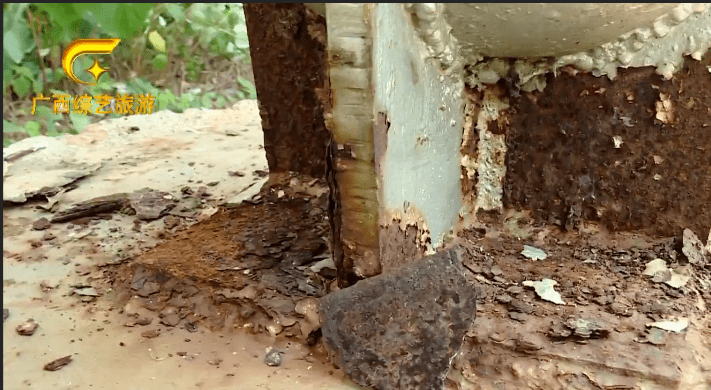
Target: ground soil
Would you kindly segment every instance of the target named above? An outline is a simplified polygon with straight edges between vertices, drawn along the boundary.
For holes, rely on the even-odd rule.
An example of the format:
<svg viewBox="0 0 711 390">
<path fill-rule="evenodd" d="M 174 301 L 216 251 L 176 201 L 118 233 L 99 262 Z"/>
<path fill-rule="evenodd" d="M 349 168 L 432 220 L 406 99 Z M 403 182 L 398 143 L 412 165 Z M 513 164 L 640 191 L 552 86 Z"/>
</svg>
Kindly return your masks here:
<svg viewBox="0 0 711 390">
<path fill-rule="evenodd" d="M 511 212 L 508 218 L 480 222 L 463 232 L 453 244 L 465 248 L 463 262 L 479 296 L 476 318 L 461 354 L 455 361 L 447 383 L 449 388 L 474 389 L 635 388 L 641 384 L 650 389 L 706 389 L 711 362 L 711 321 L 706 310 L 711 304 L 711 294 L 696 276 L 708 275 L 708 270 L 692 268 L 677 249 L 675 238 L 655 238 L 635 233 L 610 233 L 602 226 L 586 223 L 578 232 L 562 232 L 558 227 L 536 224 L 524 214 Z M 307 238 L 313 230 L 307 217 L 304 224 L 297 221 L 309 209 L 322 221 L 323 211 L 317 204 L 319 198 L 311 195 L 311 201 L 300 201 L 307 194 L 275 196 L 286 187 L 276 184 L 263 191 L 263 203 L 242 205 L 236 209 L 218 213 L 209 220 L 191 227 L 177 236 L 123 266 L 116 289 L 135 293 L 136 286 L 128 287 L 127 282 L 135 279 L 137 264 L 152 268 L 153 280 L 159 280 L 165 290 L 141 299 L 139 303 L 164 313 L 177 294 L 164 291 L 181 283 L 206 293 L 211 299 L 194 299 L 189 315 L 197 315 L 201 324 L 217 331 L 247 327 L 250 332 L 270 332 L 270 326 L 286 320 L 294 326 L 280 328 L 278 338 L 312 345 L 314 356 L 327 361 L 328 352 L 319 340 L 302 333 L 305 316 L 298 313 L 295 304 L 309 296 L 319 297 L 328 292 L 329 288 L 313 289 L 311 295 L 298 288 L 298 276 L 285 271 L 298 247 L 283 248 L 266 266 L 260 261 L 239 268 L 241 272 L 220 271 L 220 267 L 232 268 L 235 264 L 218 258 L 243 259 L 244 238 L 266 229 L 278 236 L 280 227 L 290 226 L 289 232 Z M 693 276 L 686 286 L 676 289 L 642 275 L 647 263 L 659 257 Z M 524 281 L 538 281 L 545 278 L 555 280 L 565 306 L 543 301 L 531 288 L 522 286 Z M 690 318 L 690 329 L 679 334 L 649 328 L 648 323 L 678 318 Z M 578 336 L 564 325 L 580 319 L 594 321 L 599 327 L 592 336 Z M 524 244 L 535 245 L 549 255 L 545 260 L 533 261 L 521 255 Z M 336 275 L 332 274 L 314 285 L 331 285 Z M 247 298 L 238 292 L 251 290 L 253 295 Z M 177 295 L 178 302 L 182 303 L 185 297 Z"/>
<path fill-rule="evenodd" d="M 336 289 L 330 255 L 324 183 L 321 179 L 285 174 L 263 178 L 267 159 L 256 160 L 260 142 L 256 104 L 222 112 L 202 111 L 173 116 L 144 117 L 139 131 L 125 133 L 133 124 L 121 119 L 69 139 L 62 149 L 47 142 L 40 151 L 26 140 L 7 151 L 11 154 L 28 148 L 35 152 L 6 161 L 4 180 L 6 195 L 26 164 L 43 180 L 54 180 L 57 175 L 52 158 L 66 152 L 64 159 L 99 158 L 102 167 L 51 198 L 61 210 L 95 197 L 150 188 L 167 193 L 159 199 L 179 204 L 155 220 L 142 220 L 126 209 L 59 223 L 39 223 L 42 216 L 51 221 L 57 211 L 41 196 L 3 208 L 3 307 L 10 310 L 3 329 L 4 387 L 9 388 L 154 388 L 337 389 L 356 388 L 336 367 L 319 337 L 316 299 Z M 476 317 L 448 376 L 448 389 L 661 389 L 706 390 L 711 386 L 711 327 L 708 265 L 689 265 L 676 240 L 631 233 L 609 233 L 604 227 L 585 223 L 568 232 L 513 211 L 504 216 L 482 215 L 450 244 L 463 246 L 468 280 L 479 292 Z M 684 286 L 675 289 L 642 274 L 648 262 L 658 258 L 690 278 Z M 545 301 L 522 282 L 553 279 L 565 305 Z M 678 334 L 647 326 L 654 321 L 689 319 L 689 326 Z M 264 362 L 267 346 L 282 350 L 282 366 L 270 367 Z M 538 247 L 549 256 L 536 262 L 521 255 L 524 244 Z M 20 336 L 15 329 L 31 317 L 40 325 L 34 336 Z M 74 361 L 57 371 L 43 371 L 43 365 L 70 354 Z M 100 153 L 111 147 L 115 154 Z"/>
</svg>

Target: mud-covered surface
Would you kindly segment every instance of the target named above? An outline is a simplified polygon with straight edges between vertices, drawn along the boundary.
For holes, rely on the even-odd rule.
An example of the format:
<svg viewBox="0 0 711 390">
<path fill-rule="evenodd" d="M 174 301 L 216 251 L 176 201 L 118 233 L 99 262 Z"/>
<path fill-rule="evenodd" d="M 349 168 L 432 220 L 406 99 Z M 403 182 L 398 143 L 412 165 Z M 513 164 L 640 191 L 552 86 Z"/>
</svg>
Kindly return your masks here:
<svg viewBox="0 0 711 390">
<path fill-rule="evenodd" d="M 465 100 L 464 127 L 462 144 L 460 150 L 463 159 L 461 166 L 461 178 L 462 192 L 465 197 L 465 202 L 471 204 L 475 203 L 477 179 L 475 164 L 478 158 L 478 151 L 479 133 L 476 127 L 478 114 L 481 109 L 481 93 L 472 89 L 468 86 L 465 86 L 465 92 L 463 95 Z"/>
<path fill-rule="evenodd" d="M 578 232 L 564 232 L 554 225 L 536 223 L 528 214 L 511 211 L 503 216 L 482 217 L 452 243 L 463 248 L 461 257 L 468 286 L 475 286 L 477 309 L 470 314 L 473 321 L 445 382 L 447 389 L 679 389 L 706 390 L 711 383 L 711 316 L 707 313 L 711 300 L 711 272 L 709 262 L 690 264 L 676 238 L 652 238 L 641 233 L 610 233 L 602 224 L 582 223 Z M 158 315 L 161 329 L 209 329 L 219 333 L 239 329 L 276 336 L 280 340 L 293 340 L 311 347 L 312 359 L 327 360 L 327 348 L 321 336 L 317 298 L 337 290 L 334 270 L 326 266 L 316 274 L 311 267 L 328 257 L 328 248 L 317 246 L 319 231 L 328 232 L 326 225 L 306 216 L 311 213 L 322 215 L 323 194 L 287 190 L 281 182 L 262 192 L 263 201 L 223 211 L 167 239 L 164 243 L 119 267 L 118 278 L 114 271 L 104 273 L 117 291 L 117 302 L 147 309 Z M 547 280 L 554 281 L 553 290 L 561 296 L 544 295 L 530 284 Z M 545 259 L 535 260 L 522 255 L 525 244 L 545 253 Z M 300 268 L 291 266 L 306 251 L 318 260 Z M 661 260 L 666 266 L 647 276 L 644 272 Z M 387 305 L 393 318 L 401 314 L 400 305 Z M 373 314 L 361 323 L 364 334 L 369 331 L 368 322 L 378 316 Z M 396 365 L 391 367 L 411 379 L 405 366 Z M 337 364 L 336 354 L 352 352 L 330 350 L 330 361 Z M 396 269 L 384 276 L 397 279 L 400 271 Z M 341 373 L 353 369 L 340 362 Z M 658 327 L 681 326 L 678 332 Z M 354 300 L 352 316 L 359 313 Z M 270 252 L 280 261 L 269 260 Z M 364 289 L 372 293 L 376 287 Z"/>
<path fill-rule="evenodd" d="M 563 233 L 555 226 L 537 225 L 526 214 L 510 213 L 501 223 L 481 223 L 463 232 L 457 240 L 468 250 L 462 259 L 470 281 L 478 286 L 477 318 L 449 377 L 448 387 L 458 389 L 705 389 L 711 387 L 711 316 L 707 313 L 711 302 L 710 266 L 691 266 L 672 239 L 653 239 L 637 233 L 610 233 L 600 225 L 585 224 L 579 233 Z M 691 275 L 690 279 L 680 288 L 671 287 L 661 278 L 643 275 L 647 265 L 655 259 L 662 259 L 680 274 Z M 540 281 L 545 279 L 555 280 L 554 290 L 559 293 L 563 304 L 546 301 L 525 281 Z M 689 327 L 677 333 L 650 327 L 651 323 L 669 321 L 680 323 L 689 320 Z M 534 246 L 547 254 L 544 260 L 533 260 L 522 255 L 524 245 Z"/>
<path fill-rule="evenodd" d="M 326 20 L 300 3 L 262 4 L 246 3 L 244 9 L 249 38 L 251 57 L 264 134 L 264 145 L 271 172 L 292 171 L 317 176 L 323 175 L 325 167 L 326 147 L 330 135 L 324 124 L 324 108 L 319 95 L 327 91 Z"/>
<path fill-rule="evenodd" d="M 393 272 L 402 267 L 424 256 L 426 248 L 420 245 L 420 239 L 421 233 L 416 225 L 406 225 L 404 230 L 400 225 L 400 220 L 394 220 L 389 224 L 384 226 L 380 226 L 379 233 L 379 242 L 381 243 L 380 258 L 380 262 L 383 273 Z"/>
<path fill-rule="evenodd" d="M 698 235 L 705 235 L 711 225 L 711 103 L 711 73 L 711 52 L 701 62 L 687 59 L 682 70 L 667 82 L 650 67 L 620 70 L 614 82 L 607 78 L 563 69 L 556 78 L 549 76 L 545 90 L 540 93 L 525 94 L 512 101 L 510 112 L 511 123 L 506 131 L 507 151 L 504 197 L 506 206 L 531 209 L 538 220 L 573 229 L 582 220 L 597 221 L 614 230 L 643 230 L 648 233 L 669 236 L 681 236 L 683 228 L 690 228 Z"/>
<path fill-rule="evenodd" d="M 150 115 L 111 119 L 88 126 L 81 134 L 50 138 L 32 136 L 3 150 L 3 388 L 115 390 L 120 388 L 195 389 L 349 389 L 353 385 L 319 355 L 321 347 L 309 348 L 317 339 L 316 298 L 334 272 L 325 240 L 317 236 L 324 231 L 324 181 L 301 175 L 284 177 L 268 174 L 256 101 L 242 101 L 227 110 L 188 110 L 181 114 L 163 111 Z M 313 250 L 315 261 L 293 268 L 275 266 L 274 257 L 281 263 L 305 260 Z M 276 187 L 255 198 L 269 178 Z M 155 248 L 162 242 L 172 251 Z M 237 293 L 229 288 L 245 283 Z M 141 255 L 157 255 L 153 262 Z M 262 284 L 252 282 L 256 274 Z M 295 312 L 289 317 L 278 314 Z"/>
<path fill-rule="evenodd" d="M 315 327 L 309 324 L 308 313 L 297 307 L 315 302 L 315 298 L 325 295 L 335 284 L 335 270 L 328 246 L 330 235 L 326 213 L 325 183 L 313 178 L 304 188 L 306 192 L 295 190 L 286 177 L 264 188 L 260 194 L 233 209 L 223 209 L 208 220 L 184 229 L 166 232 L 168 240 L 127 263 L 110 272 L 114 288 L 123 294 L 124 300 L 132 295 L 138 305 L 159 313 L 166 325 L 188 328 L 202 326 L 216 330 L 246 328 L 256 333 L 268 332 L 274 335 L 283 333 L 288 337 L 301 337 L 304 342 Z"/>
</svg>

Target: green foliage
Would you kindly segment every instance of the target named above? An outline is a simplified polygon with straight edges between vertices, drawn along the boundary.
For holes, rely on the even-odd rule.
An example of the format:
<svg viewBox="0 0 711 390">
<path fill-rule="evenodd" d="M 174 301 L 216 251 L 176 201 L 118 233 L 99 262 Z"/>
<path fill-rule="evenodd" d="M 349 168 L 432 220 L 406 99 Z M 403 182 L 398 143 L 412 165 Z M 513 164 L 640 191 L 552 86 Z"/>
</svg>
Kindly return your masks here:
<svg viewBox="0 0 711 390">
<path fill-rule="evenodd" d="M 186 82 L 199 82 L 205 73 L 209 71 L 213 58 L 249 63 L 248 41 L 241 4 L 225 3 L 212 4 L 198 3 L 139 3 L 131 4 L 107 3 L 4 3 L 3 12 L 3 97 L 14 104 L 14 110 L 23 125 L 4 120 L 4 132 L 24 132 L 31 136 L 41 135 L 56 136 L 66 132 L 77 133 L 101 117 L 76 114 L 55 114 L 47 101 L 37 102 L 34 114 L 30 114 L 32 98 L 40 93 L 47 97 L 54 93 L 72 96 L 107 94 L 113 97 L 117 93 L 133 95 L 148 93 L 155 97 L 155 111 L 168 109 L 179 113 L 190 107 L 223 108 L 238 99 L 257 97 L 254 85 L 246 79 L 238 78 L 239 90 L 235 96 L 224 96 L 212 91 L 204 92 L 196 88 L 178 95 L 182 87 L 166 85 L 165 79 L 172 82 L 181 68 Z M 111 55 L 99 57 L 101 64 L 112 71 L 101 75 L 96 85 L 79 85 L 67 80 L 61 65 L 61 54 L 68 44 L 78 38 L 121 38 L 121 43 Z M 92 83 L 94 78 L 85 71 L 94 61 L 94 57 L 86 55 L 78 58 L 73 69 L 78 78 Z M 98 108 L 98 103 L 93 102 L 92 112 Z M 118 114 L 109 114 L 104 117 L 118 117 Z M 4 147 L 9 141 L 4 138 Z"/>
</svg>

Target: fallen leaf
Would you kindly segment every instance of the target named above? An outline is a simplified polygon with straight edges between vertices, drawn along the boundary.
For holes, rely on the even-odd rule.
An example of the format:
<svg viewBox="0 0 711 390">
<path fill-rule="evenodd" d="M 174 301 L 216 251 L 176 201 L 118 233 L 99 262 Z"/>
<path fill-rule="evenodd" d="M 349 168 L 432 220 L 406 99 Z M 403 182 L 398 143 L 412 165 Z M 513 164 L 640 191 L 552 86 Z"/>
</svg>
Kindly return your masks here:
<svg viewBox="0 0 711 390">
<path fill-rule="evenodd" d="M 689 326 L 689 318 L 679 318 L 675 321 L 671 321 L 671 320 L 655 322 L 646 324 L 647 327 L 653 327 L 677 333 L 681 332 Z"/>
<path fill-rule="evenodd" d="M 522 255 L 533 260 L 544 260 L 547 258 L 547 254 L 542 250 L 538 248 L 532 246 L 526 245 L 524 245 L 524 248 L 522 252 L 521 251 Z"/>
<path fill-rule="evenodd" d="M 540 281 L 524 281 L 522 284 L 525 286 L 533 287 L 541 299 L 565 306 L 565 302 L 562 299 L 560 294 L 554 290 L 553 286 L 557 285 L 557 282 L 551 279 L 543 279 Z"/>
</svg>

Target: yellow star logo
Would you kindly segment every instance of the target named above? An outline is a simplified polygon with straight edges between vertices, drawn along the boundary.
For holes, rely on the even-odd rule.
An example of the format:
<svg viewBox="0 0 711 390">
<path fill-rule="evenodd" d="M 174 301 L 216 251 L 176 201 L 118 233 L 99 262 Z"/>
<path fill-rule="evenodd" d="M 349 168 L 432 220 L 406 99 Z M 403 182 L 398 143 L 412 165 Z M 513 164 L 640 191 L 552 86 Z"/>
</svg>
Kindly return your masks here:
<svg viewBox="0 0 711 390">
<path fill-rule="evenodd" d="M 89 68 L 88 67 L 87 72 L 91 73 L 94 77 L 95 78 L 95 82 L 90 85 L 96 85 L 98 81 L 99 76 L 108 70 L 106 69 L 101 67 L 98 61 L 99 60 L 95 58 L 94 64 Z"/>
</svg>

